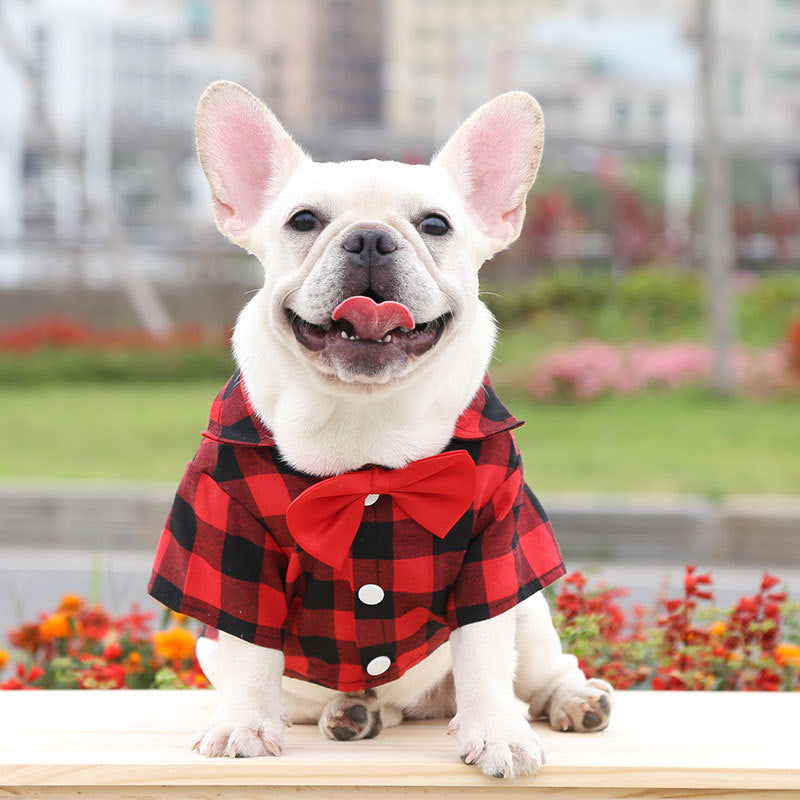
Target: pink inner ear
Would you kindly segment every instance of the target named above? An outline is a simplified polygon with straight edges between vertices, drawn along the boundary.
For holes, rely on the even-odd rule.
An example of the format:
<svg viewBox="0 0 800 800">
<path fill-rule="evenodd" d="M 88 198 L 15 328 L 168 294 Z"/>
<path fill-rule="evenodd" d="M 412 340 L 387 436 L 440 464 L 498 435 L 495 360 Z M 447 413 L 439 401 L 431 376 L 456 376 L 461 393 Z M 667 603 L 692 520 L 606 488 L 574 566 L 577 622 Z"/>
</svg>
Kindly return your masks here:
<svg viewBox="0 0 800 800">
<path fill-rule="evenodd" d="M 221 223 L 232 221 L 238 228 L 247 229 L 257 221 L 264 207 L 266 190 L 274 170 L 275 150 L 275 136 L 264 113 L 246 97 L 230 102 L 220 103 L 208 110 L 204 120 L 205 150 L 208 155 L 207 165 L 214 189 L 216 213 Z"/>
<path fill-rule="evenodd" d="M 526 190 L 531 179 L 532 161 L 533 155 L 531 145 L 532 136 L 530 115 L 507 106 L 476 121 L 475 127 L 469 132 L 467 146 L 469 159 L 470 187 L 467 199 L 473 212 L 484 225 L 488 233 L 503 238 L 503 232 L 510 225 L 514 226 L 519 220 Z"/>
</svg>

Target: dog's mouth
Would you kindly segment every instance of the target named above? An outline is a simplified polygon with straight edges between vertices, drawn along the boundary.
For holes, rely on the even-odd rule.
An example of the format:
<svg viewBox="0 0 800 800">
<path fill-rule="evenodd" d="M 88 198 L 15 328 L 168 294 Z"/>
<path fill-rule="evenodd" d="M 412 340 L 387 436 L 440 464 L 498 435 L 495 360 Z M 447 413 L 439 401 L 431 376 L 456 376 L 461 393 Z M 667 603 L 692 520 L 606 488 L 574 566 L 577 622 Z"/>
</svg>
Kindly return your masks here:
<svg viewBox="0 0 800 800">
<path fill-rule="evenodd" d="M 321 325 L 310 323 L 290 308 L 285 308 L 295 339 L 309 351 L 324 351 L 325 357 L 337 361 L 345 361 L 354 371 L 371 374 L 399 358 L 419 356 L 428 351 L 438 342 L 453 315 L 449 312 L 429 321 L 416 324 L 408 309 L 401 304 L 388 301 L 378 303 L 366 296 L 350 297 L 335 308 L 329 321 Z"/>
</svg>

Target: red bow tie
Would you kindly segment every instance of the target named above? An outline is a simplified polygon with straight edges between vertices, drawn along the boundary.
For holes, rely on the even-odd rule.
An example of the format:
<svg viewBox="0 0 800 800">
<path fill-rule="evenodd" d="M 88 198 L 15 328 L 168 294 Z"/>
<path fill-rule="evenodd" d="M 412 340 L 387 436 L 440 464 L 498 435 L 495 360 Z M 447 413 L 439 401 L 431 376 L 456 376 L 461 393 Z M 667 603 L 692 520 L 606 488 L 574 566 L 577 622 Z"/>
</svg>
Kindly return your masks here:
<svg viewBox="0 0 800 800">
<path fill-rule="evenodd" d="M 363 517 L 365 500 L 370 495 L 389 494 L 403 512 L 439 538 L 444 538 L 458 520 L 472 506 L 476 484 L 476 466 L 466 451 L 459 449 L 416 461 L 401 469 L 387 470 L 376 467 L 329 478 L 313 485 L 301 493 L 288 507 L 286 518 L 289 529 L 296 542 L 313 557 L 335 568 L 340 568 L 346 559 Z"/>
</svg>

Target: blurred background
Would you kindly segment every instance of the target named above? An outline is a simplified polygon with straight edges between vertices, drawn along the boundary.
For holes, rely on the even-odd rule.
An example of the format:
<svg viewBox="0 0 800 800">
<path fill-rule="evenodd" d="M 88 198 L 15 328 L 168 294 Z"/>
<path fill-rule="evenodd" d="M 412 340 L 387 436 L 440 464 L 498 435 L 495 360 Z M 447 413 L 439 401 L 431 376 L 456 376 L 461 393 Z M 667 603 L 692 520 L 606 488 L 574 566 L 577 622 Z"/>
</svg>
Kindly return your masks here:
<svg viewBox="0 0 800 800">
<path fill-rule="evenodd" d="M 227 342 L 236 313 L 260 283 L 261 266 L 216 233 L 194 147 L 195 104 L 207 83 L 222 78 L 242 83 L 269 104 L 300 143 L 319 160 L 375 157 L 426 162 L 467 114 L 499 92 L 522 88 L 539 98 L 547 125 L 545 152 L 521 240 L 482 269 L 483 296 L 503 328 L 491 378 L 514 413 L 528 422 L 518 433 L 528 480 L 551 514 L 571 569 L 600 566 L 608 581 L 631 588 L 631 602 L 648 602 L 691 561 L 714 568 L 719 603 L 756 589 L 763 569 L 774 568 L 796 593 L 800 582 L 800 0 L 424 0 L 0 0 L 0 414 L 0 633 L 76 592 L 120 611 L 134 601 L 146 606 L 145 586 L 152 555 L 182 470 L 197 446 L 213 396 L 233 369 Z"/>
</svg>

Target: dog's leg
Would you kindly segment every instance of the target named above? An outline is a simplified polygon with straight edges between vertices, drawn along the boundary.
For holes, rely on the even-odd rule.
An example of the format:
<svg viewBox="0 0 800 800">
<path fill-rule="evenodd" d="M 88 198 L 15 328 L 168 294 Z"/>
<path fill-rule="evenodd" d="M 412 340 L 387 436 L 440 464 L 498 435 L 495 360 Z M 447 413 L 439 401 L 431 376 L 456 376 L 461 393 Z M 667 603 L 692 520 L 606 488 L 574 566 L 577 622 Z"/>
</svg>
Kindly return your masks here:
<svg viewBox="0 0 800 800">
<path fill-rule="evenodd" d="M 453 631 L 451 637 L 457 713 L 450 726 L 458 739 L 461 757 L 466 763 L 475 763 L 486 775 L 508 778 L 520 775 L 536 774 L 544 762 L 544 746 L 518 709 L 514 695 L 515 651 L 514 647 L 515 615 L 513 609 L 494 618 L 466 625 Z"/>
<path fill-rule="evenodd" d="M 220 673 L 224 676 L 219 704 L 209 724 L 200 729 L 196 735 L 193 745 L 202 755 L 211 756 L 249 757 L 267 755 L 280 755 L 283 748 L 284 728 L 289 721 L 288 715 L 281 705 L 281 682 L 284 666 L 284 657 L 281 651 L 258 646 L 221 632 L 219 640 Z"/>
<path fill-rule="evenodd" d="M 564 654 L 545 599 L 541 593 L 537 593 L 516 607 L 516 645 L 519 661 L 515 690 L 518 697 L 528 704 L 531 718 L 547 715 L 552 729 L 591 732 L 602 730 L 608 725 L 612 702 L 612 687 L 604 681 L 597 679 L 587 680 L 574 655 Z"/>
</svg>

